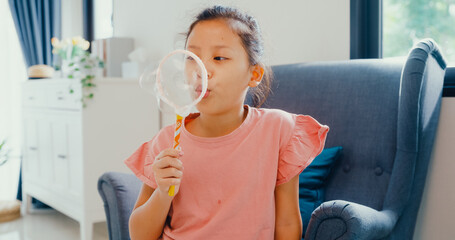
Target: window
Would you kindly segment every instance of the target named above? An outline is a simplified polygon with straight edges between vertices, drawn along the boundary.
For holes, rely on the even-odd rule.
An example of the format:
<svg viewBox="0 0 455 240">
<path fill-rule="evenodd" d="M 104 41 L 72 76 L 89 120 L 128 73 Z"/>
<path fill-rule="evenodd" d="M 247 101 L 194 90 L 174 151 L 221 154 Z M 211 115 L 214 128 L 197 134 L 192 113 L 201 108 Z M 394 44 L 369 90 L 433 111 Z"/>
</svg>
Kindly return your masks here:
<svg viewBox="0 0 455 240">
<path fill-rule="evenodd" d="M 113 27 L 112 23 L 113 7 L 113 0 L 95 0 L 97 1 L 93 1 L 94 5 L 94 39 L 98 39 L 107 38 L 113 37 Z"/>
<path fill-rule="evenodd" d="M 350 11 L 351 42 L 350 47 L 351 59 L 366 58 L 375 58 L 401 56 L 406 56 L 409 50 L 413 45 L 417 41 L 424 38 L 432 38 L 437 42 L 446 61 L 448 66 L 445 75 L 443 93 L 443 97 L 455 97 L 455 27 L 455 0 L 350 0 Z"/>
<path fill-rule="evenodd" d="M 96 39 L 100 39 L 113 37 L 113 26 L 112 22 L 113 14 L 113 0 L 83 0 L 83 23 L 84 37 L 87 41 L 91 42 Z"/>
<path fill-rule="evenodd" d="M 383 57 L 406 56 L 409 50 L 409 47 L 421 39 L 431 37 L 437 42 L 449 66 L 455 66 L 455 0 L 383 0 L 383 40 L 382 44 L 383 52 Z"/>
</svg>

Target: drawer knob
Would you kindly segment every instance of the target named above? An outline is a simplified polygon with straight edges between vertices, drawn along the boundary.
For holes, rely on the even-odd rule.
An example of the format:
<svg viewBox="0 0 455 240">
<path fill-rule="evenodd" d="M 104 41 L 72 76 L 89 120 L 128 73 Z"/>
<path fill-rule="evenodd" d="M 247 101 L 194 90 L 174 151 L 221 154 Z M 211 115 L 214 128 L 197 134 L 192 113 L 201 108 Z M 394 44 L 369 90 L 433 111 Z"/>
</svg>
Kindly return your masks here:
<svg viewBox="0 0 455 240">
<path fill-rule="evenodd" d="M 56 156 L 61 159 L 65 159 L 66 157 L 66 155 L 65 155 L 60 154 Z"/>
<path fill-rule="evenodd" d="M 60 100 L 64 100 L 64 97 L 59 97 L 56 99 Z"/>
<path fill-rule="evenodd" d="M 36 151 L 37 149 L 37 147 L 30 147 L 29 149 L 33 151 Z"/>
</svg>

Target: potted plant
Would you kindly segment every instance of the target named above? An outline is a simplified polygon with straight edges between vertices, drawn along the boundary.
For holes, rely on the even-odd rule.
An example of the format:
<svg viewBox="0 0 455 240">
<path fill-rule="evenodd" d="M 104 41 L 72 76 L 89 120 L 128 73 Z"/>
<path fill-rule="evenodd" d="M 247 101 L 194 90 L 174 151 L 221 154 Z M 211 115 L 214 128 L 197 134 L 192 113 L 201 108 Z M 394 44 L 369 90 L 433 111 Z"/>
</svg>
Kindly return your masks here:
<svg viewBox="0 0 455 240">
<path fill-rule="evenodd" d="M 84 107 L 86 106 L 85 99 L 90 99 L 94 97 L 93 88 L 96 87 L 94 80 L 98 70 L 104 68 L 104 62 L 98 57 L 91 54 L 88 50 L 90 43 L 78 35 L 77 37 L 69 38 L 60 40 L 54 37 L 51 41 L 53 48 L 52 53 L 60 57 L 61 63 L 56 66 L 56 70 L 60 70 L 62 72 L 62 76 L 70 79 L 79 78 L 84 92 L 81 100 Z M 70 93 L 74 93 L 74 90 L 70 88 Z"/>
<path fill-rule="evenodd" d="M 10 150 L 6 150 L 5 143 L 6 145 L 6 140 L 3 140 L 0 144 L 0 166 L 4 165 L 8 160 L 9 156 Z"/>
<path fill-rule="evenodd" d="M 0 223 L 1 223 L 14 220 L 21 217 L 20 212 L 21 201 L 15 200 L 0 200 Z M 6 144 L 6 140 L 3 140 L 0 144 L 0 166 L 4 165 L 8 160 L 10 151 L 9 149 L 7 150 L 5 146 Z"/>
</svg>

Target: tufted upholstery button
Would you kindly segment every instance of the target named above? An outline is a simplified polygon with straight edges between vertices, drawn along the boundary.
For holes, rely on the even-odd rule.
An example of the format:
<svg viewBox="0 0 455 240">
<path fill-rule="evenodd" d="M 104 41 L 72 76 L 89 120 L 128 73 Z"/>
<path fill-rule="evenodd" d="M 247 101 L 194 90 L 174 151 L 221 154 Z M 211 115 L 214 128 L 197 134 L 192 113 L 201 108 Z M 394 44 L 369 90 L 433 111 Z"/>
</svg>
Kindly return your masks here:
<svg viewBox="0 0 455 240">
<path fill-rule="evenodd" d="M 381 176 L 383 172 L 383 169 L 380 167 L 376 167 L 375 169 L 375 173 L 377 176 Z"/>
<path fill-rule="evenodd" d="M 351 165 L 347 164 L 343 167 L 343 171 L 346 173 L 350 171 L 350 166 Z"/>
</svg>

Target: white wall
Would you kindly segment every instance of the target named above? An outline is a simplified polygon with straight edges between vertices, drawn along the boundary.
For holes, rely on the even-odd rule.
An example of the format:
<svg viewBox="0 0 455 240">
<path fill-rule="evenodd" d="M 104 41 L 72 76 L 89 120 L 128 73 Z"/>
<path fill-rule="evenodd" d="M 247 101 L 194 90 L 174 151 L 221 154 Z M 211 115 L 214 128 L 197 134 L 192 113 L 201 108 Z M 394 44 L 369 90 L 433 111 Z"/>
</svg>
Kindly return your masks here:
<svg viewBox="0 0 455 240">
<path fill-rule="evenodd" d="M 256 0 L 246 1 L 237 0 L 225 1 L 194 0 L 178 1 L 160 1 L 138 0 L 133 2 L 122 0 L 114 0 L 114 11 L 113 15 L 114 37 L 134 37 L 136 47 L 144 47 L 149 53 L 149 63 L 155 64 L 170 51 L 177 48 L 183 48 L 184 38 L 180 33 L 186 32 L 194 17 L 202 10 L 215 4 L 219 4 L 236 7 L 253 15 L 258 21 L 262 29 L 265 45 L 266 64 L 272 65 L 310 61 L 344 60 L 349 58 L 350 33 L 349 18 L 349 0 L 330 0 L 324 1 L 302 0 L 294 0 L 285 2 Z M 170 114 L 163 114 L 162 119 L 163 126 L 170 124 L 174 121 L 174 116 Z"/>
<path fill-rule="evenodd" d="M 453 185 L 455 182 L 455 177 L 454 173 L 455 167 L 455 145 L 455 97 L 442 99 L 440 118 L 432 160 L 429 167 L 427 179 L 421 206 L 419 212 L 418 219 L 416 225 L 414 239 L 417 240 L 436 239 L 445 240 L 453 239 L 455 235 L 455 221 L 453 221 L 453 215 L 455 212 L 455 189 Z"/>
<path fill-rule="evenodd" d="M 263 31 L 265 46 L 269 64 L 281 64 L 308 61 L 349 59 L 349 0 L 332 0 L 320 1 L 308 0 L 274 1 L 255 0 L 247 1 L 236 0 L 228 1 L 191 0 L 169 1 L 160 1 L 140 0 L 134 1 L 114 0 L 114 37 L 131 37 L 135 39 L 137 47 L 141 46 L 146 48 L 151 55 L 152 60 L 158 60 L 176 47 L 176 39 L 183 39 L 178 37 L 178 33 L 185 32 L 191 23 L 194 16 L 204 8 L 216 4 L 220 4 L 237 7 L 256 17 Z"/>
</svg>

